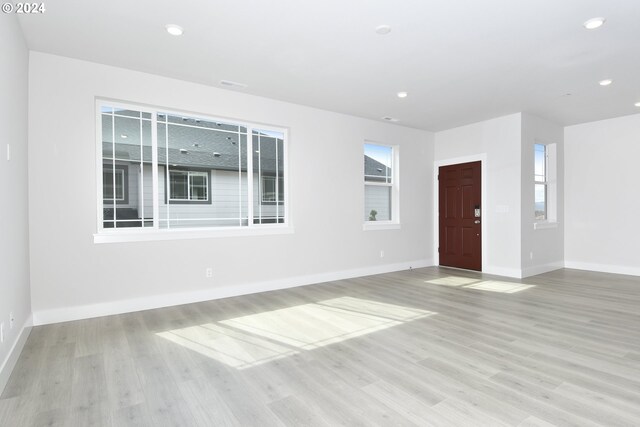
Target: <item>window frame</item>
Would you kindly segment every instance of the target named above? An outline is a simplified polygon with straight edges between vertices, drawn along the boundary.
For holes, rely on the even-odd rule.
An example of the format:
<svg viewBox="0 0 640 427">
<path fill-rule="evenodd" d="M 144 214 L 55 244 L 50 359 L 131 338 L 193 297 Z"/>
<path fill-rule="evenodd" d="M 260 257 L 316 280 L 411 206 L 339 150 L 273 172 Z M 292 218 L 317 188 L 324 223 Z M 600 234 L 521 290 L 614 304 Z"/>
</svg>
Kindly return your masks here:
<svg viewBox="0 0 640 427">
<path fill-rule="evenodd" d="M 288 234 L 294 232 L 291 219 L 289 188 L 289 129 L 285 127 L 200 113 L 146 105 L 100 98 L 95 99 L 96 127 L 96 159 L 97 229 L 94 235 L 94 243 L 103 243 L 219 237 L 249 235 Z M 158 137 L 157 133 L 158 115 L 188 116 L 208 121 L 227 123 L 246 128 L 247 134 L 247 153 L 246 164 L 247 172 L 253 170 L 252 141 L 251 135 L 254 130 L 267 130 L 282 134 L 284 199 L 282 203 L 283 221 L 274 223 L 254 223 L 254 184 L 252 179 L 247 179 L 247 224 L 215 227 L 203 227 L 159 228 L 160 220 L 159 216 L 161 195 L 159 195 L 159 173 L 167 167 L 158 163 Z M 103 176 L 102 131 L 102 107 L 117 109 L 130 110 L 151 115 L 151 129 L 153 221 L 153 225 L 149 227 L 131 228 L 108 228 L 104 225 Z M 213 195 L 213 183 L 210 170 L 208 176 L 208 201 L 169 200 L 171 204 L 184 203 L 212 203 Z M 164 198 L 169 197 L 165 189 Z M 165 186 L 169 184 L 165 176 Z"/>
<path fill-rule="evenodd" d="M 400 225 L 399 180 L 399 165 L 400 149 L 399 145 L 386 144 L 369 140 L 365 140 L 363 146 L 363 156 L 365 155 L 366 145 L 371 145 L 385 147 L 391 149 L 391 175 L 387 178 L 386 174 L 384 178 L 384 182 L 367 181 L 364 167 L 364 163 L 362 160 L 363 197 L 363 209 L 366 202 L 366 186 L 377 187 L 386 187 L 390 188 L 390 205 L 390 220 L 380 220 L 372 221 L 365 219 L 363 223 L 363 231 L 376 230 L 399 229 Z"/>
</svg>

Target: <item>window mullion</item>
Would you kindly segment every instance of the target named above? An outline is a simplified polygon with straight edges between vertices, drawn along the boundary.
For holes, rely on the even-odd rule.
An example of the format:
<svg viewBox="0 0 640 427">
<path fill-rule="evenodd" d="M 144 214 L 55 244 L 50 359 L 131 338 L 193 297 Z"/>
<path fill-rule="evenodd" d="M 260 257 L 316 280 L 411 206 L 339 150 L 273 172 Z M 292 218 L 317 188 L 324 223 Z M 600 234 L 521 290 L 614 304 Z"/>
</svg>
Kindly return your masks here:
<svg viewBox="0 0 640 427">
<path fill-rule="evenodd" d="M 159 190 L 158 167 L 157 121 L 157 112 L 153 112 L 151 115 L 152 119 L 151 126 L 151 134 L 152 142 L 151 140 L 152 160 L 152 185 L 153 221 L 153 228 L 157 230 L 159 227 Z"/>
<path fill-rule="evenodd" d="M 261 142 L 261 135 L 262 134 L 258 133 L 258 154 L 257 158 L 258 162 L 258 192 L 259 192 L 258 196 L 259 206 L 258 204 L 259 220 L 259 224 L 262 224 L 262 203 L 263 191 L 262 180 L 261 159 L 262 155 Z"/>
<path fill-rule="evenodd" d="M 115 115 L 112 115 L 112 175 L 112 181 L 113 189 L 112 193 L 113 211 L 113 228 L 116 229 L 117 227 L 117 214 L 116 185 L 115 162 L 116 153 L 115 123 Z"/>
<path fill-rule="evenodd" d="M 191 172 L 189 171 L 187 171 L 187 199 L 188 201 L 192 201 L 192 181 L 193 176 Z"/>
<path fill-rule="evenodd" d="M 254 205 L 253 177 L 253 129 L 250 125 L 247 128 L 247 174 L 248 210 L 248 222 L 247 227 L 253 227 Z"/>
</svg>

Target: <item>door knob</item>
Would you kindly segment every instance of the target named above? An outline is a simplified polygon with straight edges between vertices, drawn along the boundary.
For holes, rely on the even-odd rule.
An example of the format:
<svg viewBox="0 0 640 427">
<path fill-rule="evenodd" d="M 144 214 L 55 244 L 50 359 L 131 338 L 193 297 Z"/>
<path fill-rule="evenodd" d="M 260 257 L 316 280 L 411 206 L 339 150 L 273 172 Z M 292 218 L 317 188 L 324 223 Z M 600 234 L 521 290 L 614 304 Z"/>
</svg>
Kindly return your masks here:
<svg viewBox="0 0 640 427">
<path fill-rule="evenodd" d="M 475 220 L 474 223 L 476 224 L 480 224 L 480 220 Z"/>
</svg>

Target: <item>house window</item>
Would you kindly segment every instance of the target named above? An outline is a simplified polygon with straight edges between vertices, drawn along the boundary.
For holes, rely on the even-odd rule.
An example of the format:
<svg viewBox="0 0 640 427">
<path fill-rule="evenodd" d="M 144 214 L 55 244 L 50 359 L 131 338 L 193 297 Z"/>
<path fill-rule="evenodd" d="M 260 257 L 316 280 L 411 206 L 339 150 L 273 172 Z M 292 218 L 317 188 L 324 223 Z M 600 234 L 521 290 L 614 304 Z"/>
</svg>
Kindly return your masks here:
<svg viewBox="0 0 640 427">
<path fill-rule="evenodd" d="M 276 188 L 276 177 L 272 176 L 263 176 L 262 181 L 262 203 L 274 203 L 277 201 L 281 204 L 284 200 L 284 181 L 282 177 L 277 179 L 278 185 Z"/>
<path fill-rule="evenodd" d="M 534 218 L 536 222 L 557 222 L 557 173 L 556 144 L 552 144 L 534 143 Z"/>
<path fill-rule="evenodd" d="M 398 223 L 398 200 L 397 147 L 368 143 L 364 143 L 364 219 L 366 223 L 389 222 Z"/>
<path fill-rule="evenodd" d="M 169 170 L 169 197 L 171 201 L 208 201 L 209 187 L 208 172 L 185 171 L 177 170 Z"/>
<path fill-rule="evenodd" d="M 98 123 L 101 130 L 98 142 L 101 168 L 98 172 L 99 182 L 99 230 L 125 228 L 147 228 L 159 230 L 180 228 L 189 229 L 232 227 L 251 227 L 264 224 L 287 224 L 288 214 L 286 182 L 286 130 L 250 124 L 124 105 L 115 105 L 106 101 L 98 101 Z"/>
<path fill-rule="evenodd" d="M 126 191 L 127 187 L 125 184 L 126 180 L 126 172 L 125 167 L 118 166 L 114 169 L 109 165 L 103 165 L 103 196 L 104 200 L 110 201 L 114 200 L 118 203 L 127 203 Z M 114 192 L 114 187 L 115 189 L 115 195 Z"/>
</svg>

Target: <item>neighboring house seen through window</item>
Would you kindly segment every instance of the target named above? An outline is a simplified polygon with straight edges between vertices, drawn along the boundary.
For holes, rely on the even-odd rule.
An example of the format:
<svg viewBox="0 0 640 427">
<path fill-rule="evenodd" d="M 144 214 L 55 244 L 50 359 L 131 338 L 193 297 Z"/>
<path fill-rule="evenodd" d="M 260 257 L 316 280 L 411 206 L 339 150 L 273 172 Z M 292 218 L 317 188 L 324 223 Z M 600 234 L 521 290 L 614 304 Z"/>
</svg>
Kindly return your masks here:
<svg viewBox="0 0 640 427">
<path fill-rule="evenodd" d="M 251 227 L 262 224 L 287 224 L 286 180 L 287 176 L 285 157 L 286 142 L 285 131 L 229 121 L 157 111 L 139 107 L 116 105 L 101 100 L 98 104 L 100 136 L 98 142 L 101 168 L 98 172 L 102 194 L 97 198 L 102 202 L 99 207 L 100 229 L 137 228 L 163 229 L 186 228 Z"/>
</svg>

